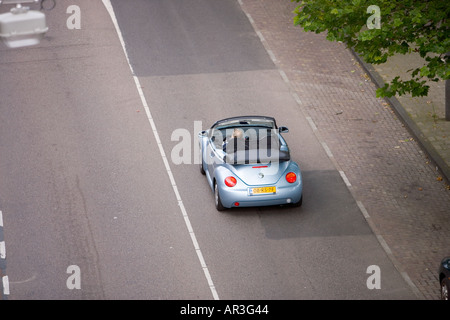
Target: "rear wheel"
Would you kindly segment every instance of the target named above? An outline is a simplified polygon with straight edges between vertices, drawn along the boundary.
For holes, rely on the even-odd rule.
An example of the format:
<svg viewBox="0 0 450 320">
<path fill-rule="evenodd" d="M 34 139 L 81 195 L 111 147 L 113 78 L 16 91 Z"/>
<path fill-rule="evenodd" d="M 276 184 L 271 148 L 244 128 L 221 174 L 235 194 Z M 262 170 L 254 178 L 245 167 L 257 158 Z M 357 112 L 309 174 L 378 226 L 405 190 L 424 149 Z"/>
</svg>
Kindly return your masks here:
<svg viewBox="0 0 450 320">
<path fill-rule="evenodd" d="M 226 210 L 225 209 L 225 207 L 223 206 L 221 201 L 218 187 L 217 182 L 214 182 L 214 191 L 215 205 L 217 210 L 220 211 Z"/>
</svg>

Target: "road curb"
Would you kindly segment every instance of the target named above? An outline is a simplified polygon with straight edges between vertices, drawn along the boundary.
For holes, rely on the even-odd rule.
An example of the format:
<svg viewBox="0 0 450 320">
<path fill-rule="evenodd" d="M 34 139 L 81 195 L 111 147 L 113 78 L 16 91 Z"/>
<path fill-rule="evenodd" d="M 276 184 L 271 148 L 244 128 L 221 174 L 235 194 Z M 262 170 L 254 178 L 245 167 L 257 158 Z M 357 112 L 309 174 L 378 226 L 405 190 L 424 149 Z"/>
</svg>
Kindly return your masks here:
<svg viewBox="0 0 450 320">
<path fill-rule="evenodd" d="M 398 117 L 402 120 L 406 127 L 414 137 L 431 161 L 436 167 L 436 171 L 438 171 L 449 184 L 450 182 L 450 168 L 425 135 L 415 122 L 410 117 L 405 109 L 395 96 L 390 98 L 386 97 L 384 98 L 393 108 Z M 353 49 L 349 49 L 358 62 L 378 88 L 385 86 L 385 82 L 384 80 L 371 64 L 365 62 Z"/>
</svg>

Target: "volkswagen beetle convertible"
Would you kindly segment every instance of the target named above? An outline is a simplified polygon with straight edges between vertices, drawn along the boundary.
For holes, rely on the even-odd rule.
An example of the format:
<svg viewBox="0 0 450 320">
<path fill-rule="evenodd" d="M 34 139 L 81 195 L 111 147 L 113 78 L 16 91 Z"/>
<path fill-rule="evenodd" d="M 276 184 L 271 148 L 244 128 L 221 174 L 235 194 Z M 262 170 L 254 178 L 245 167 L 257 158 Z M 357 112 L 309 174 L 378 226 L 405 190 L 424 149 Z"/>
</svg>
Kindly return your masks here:
<svg viewBox="0 0 450 320">
<path fill-rule="evenodd" d="M 205 175 L 214 195 L 216 209 L 220 211 L 234 207 L 248 207 L 278 205 L 284 205 L 301 206 L 303 197 L 303 188 L 301 171 L 297 163 L 290 158 L 289 148 L 281 133 L 288 133 L 288 128 L 283 126 L 278 127 L 274 118 L 265 116 L 242 116 L 228 118 L 215 122 L 210 129 L 198 133 L 201 160 L 200 165 L 200 172 Z"/>
</svg>

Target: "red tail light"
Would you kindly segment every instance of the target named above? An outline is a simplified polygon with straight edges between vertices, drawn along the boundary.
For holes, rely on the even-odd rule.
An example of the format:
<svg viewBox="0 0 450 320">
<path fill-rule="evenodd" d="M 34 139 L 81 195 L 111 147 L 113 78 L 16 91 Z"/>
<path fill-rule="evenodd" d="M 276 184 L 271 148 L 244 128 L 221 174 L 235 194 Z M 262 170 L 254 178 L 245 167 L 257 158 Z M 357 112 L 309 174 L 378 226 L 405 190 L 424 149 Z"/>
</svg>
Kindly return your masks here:
<svg viewBox="0 0 450 320">
<path fill-rule="evenodd" d="M 234 176 L 230 176 L 226 178 L 225 179 L 225 184 L 229 187 L 233 187 L 235 186 L 237 182 L 236 178 L 232 177 Z"/>
<path fill-rule="evenodd" d="M 297 177 L 295 173 L 294 172 L 290 172 L 286 174 L 286 178 L 287 182 L 292 183 L 294 183 L 296 181 Z"/>
</svg>

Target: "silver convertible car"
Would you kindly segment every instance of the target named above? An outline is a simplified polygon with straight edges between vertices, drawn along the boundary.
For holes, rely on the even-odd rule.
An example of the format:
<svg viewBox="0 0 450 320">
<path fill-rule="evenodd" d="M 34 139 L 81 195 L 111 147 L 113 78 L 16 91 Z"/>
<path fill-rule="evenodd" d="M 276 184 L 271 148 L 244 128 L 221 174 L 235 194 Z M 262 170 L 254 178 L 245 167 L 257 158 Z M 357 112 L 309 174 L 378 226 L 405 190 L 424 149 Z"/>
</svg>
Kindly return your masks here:
<svg viewBox="0 0 450 320">
<path fill-rule="evenodd" d="M 241 116 L 220 120 L 214 123 L 210 129 L 198 133 L 201 159 L 200 164 L 200 172 L 205 175 L 214 195 L 216 209 L 221 211 L 227 208 L 279 205 L 301 206 L 302 202 L 303 188 L 301 171 L 297 163 L 291 160 L 288 146 L 281 134 L 288 132 L 288 128 L 283 126 L 277 127 L 275 119 L 271 117 L 261 116 Z"/>
</svg>

